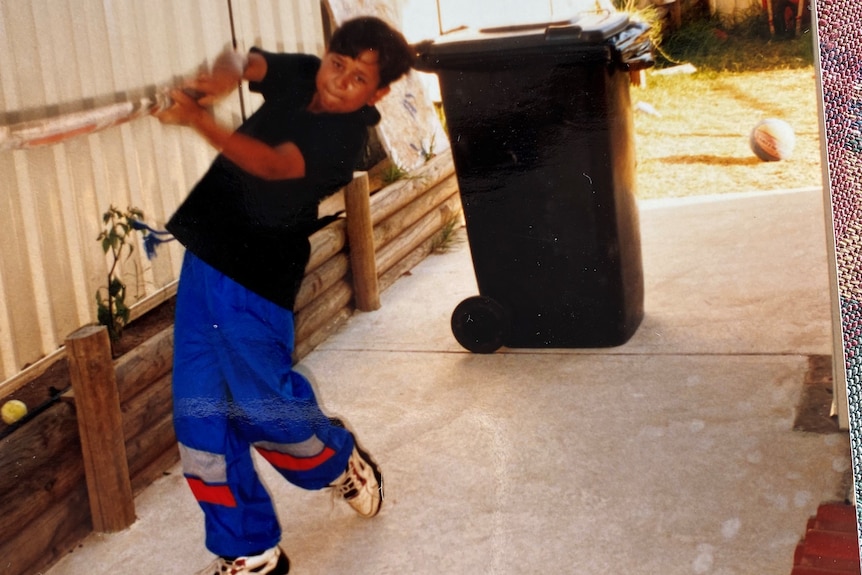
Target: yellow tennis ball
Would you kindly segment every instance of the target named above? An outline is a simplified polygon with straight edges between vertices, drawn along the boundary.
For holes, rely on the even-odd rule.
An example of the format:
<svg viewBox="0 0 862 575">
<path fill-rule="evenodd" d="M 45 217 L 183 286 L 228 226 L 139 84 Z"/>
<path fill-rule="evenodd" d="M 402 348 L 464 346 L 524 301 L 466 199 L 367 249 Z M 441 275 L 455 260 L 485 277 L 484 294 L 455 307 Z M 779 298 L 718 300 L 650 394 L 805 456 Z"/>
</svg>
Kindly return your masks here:
<svg viewBox="0 0 862 575">
<path fill-rule="evenodd" d="M 27 415 L 28 409 L 25 403 L 19 400 L 14 399 L 5 402 L 0 410 L 0 415 L 3 421 L 8 425 L 14 424 Z"/>
</svg>

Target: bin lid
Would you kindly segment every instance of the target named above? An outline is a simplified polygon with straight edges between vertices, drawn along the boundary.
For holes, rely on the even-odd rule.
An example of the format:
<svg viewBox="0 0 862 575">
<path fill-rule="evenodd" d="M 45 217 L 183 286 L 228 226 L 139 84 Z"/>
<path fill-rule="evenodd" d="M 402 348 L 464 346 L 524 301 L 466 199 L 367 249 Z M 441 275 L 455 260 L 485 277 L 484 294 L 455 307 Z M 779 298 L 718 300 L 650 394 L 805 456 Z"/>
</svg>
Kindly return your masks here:
<svg viewBox="0 0 862 575">
<path fill-rule="evenodd" d="M 601 45 L 627 28 L 629 24 L 628 14 L 616 12 L 577 13 L 570 19 L 547 22 L 528 23 L 477 29 L 461 29 L 432 40 L 416 45 L 420 69 L 423 65 L 434 68 L 453 59 L 463 62 L 465 57 L 486 56 L 493 54 L 518 55 L 562 51 L 582 50 Z"/>
</svg>

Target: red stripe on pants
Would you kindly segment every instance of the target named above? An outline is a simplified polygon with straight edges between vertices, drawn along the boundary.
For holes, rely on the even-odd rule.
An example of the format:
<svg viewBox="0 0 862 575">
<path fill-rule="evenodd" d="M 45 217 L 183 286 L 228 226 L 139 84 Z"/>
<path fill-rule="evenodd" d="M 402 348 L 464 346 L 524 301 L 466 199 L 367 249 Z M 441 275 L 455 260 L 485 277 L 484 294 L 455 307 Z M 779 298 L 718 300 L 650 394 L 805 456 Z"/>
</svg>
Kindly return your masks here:
<svg viewBox="0 0 862 575">
<path fill-rule="evenodd" d="M 197 478 L 187 477 L 187 481 L 192 491 L 195 498 L 200 502 L 205 502 L 230 507 L 236 507 L 237 505 L 235 498 L 228 485 L 210 485 Z"/>
<path fill-rule="evenodd" d="M 319 455 L 311 457 L 296 457 L 280 452 L 265 450 L 258 447 L 257 450 L 266 460 L 276 467 L 282 469 L 290 471 L 308 471 L 324 463 L 334 455 L 335 451 L 327 446 Z"/>
</svg>

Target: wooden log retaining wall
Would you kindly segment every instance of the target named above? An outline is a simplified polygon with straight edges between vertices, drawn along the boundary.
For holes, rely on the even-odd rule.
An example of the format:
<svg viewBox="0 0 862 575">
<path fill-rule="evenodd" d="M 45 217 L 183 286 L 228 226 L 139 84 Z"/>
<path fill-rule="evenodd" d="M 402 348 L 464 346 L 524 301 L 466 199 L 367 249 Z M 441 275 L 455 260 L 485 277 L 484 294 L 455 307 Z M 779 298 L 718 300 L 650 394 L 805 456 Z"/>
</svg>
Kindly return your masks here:
<svg viewBox="0 0 862 575">
<path fill-rule="evenodd" d="M 0 571 L 7 575 L 32 575 L 44 571 L 96 527 L 106 531 L 117 530 L 130 521 L 128 501 L 101 501 L 96 508 L 99 515 L 95 522 L 88 490 L 85 461 L 95 454 L 82 454 L 82 429 L 87 429 L 87 417 L 105 417 L 100 413 L 80 413 L 75 389 L 0 440 L 0 563 Z M 370 216 L 372 237 L 366 242 L 374 248 L 372 263 L 376 270 L 368 271 L 368 257 L 361 273 L 352 272 L 346 220 L 342 217 L 311 236 L 312 254 L 296 306 L 296 356 L 299 360 L 328 337 L 354 313 L 354 283 L 365 282 L 361 289 L 383 291 L 430 253 L 441 229 L 461 211 L 451 154 L 447 150 L 401 180 L 373 192 L 377 178 L 372 174 L 366 218 Z M 172 328 L 167 328 L 119 359 L 111 361 L 119 405 L 124 448 L 132 496 L 139 493 L 178 461 L 178 451 L 172 424 L 170 378 L 173 344 Z"/>
</svg>

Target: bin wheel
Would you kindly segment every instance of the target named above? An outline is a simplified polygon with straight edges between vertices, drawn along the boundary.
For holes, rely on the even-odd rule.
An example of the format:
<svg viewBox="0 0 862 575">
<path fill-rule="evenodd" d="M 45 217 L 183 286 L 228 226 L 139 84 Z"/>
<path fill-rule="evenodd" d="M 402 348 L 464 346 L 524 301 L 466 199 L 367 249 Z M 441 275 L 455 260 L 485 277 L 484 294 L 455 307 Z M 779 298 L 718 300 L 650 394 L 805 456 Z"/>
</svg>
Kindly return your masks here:
<svg viewBox="0 0 862 575">
<path fill-rule="evenodd" d="M 462 301 L 453 312 L 451 320 L 451 327 L 456 340 L 465 348 L 473 353 L 488 354 L 493 353 L 503 345 L 508 334 L 509 322 L 505 308 L 495 300 L 484 296 L 473 296 Z"/>
</svg>

